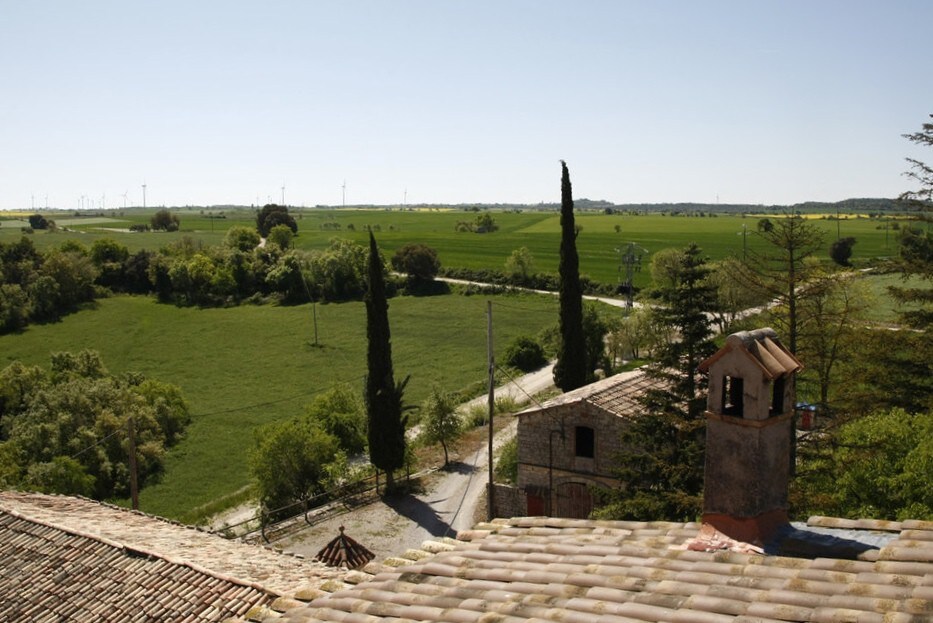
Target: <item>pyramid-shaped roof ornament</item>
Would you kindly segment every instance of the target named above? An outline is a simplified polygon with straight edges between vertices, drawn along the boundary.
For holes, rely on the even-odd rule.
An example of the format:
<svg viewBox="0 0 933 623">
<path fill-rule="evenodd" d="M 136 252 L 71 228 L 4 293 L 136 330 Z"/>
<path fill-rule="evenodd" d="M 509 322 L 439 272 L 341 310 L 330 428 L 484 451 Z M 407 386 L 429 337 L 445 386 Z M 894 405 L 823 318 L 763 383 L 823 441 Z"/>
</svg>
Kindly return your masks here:
<svg viewBox="0 0 933 623">
<path fill-rule="evenodd" d="M 374 554 L 365 547 L 344 533 L 344 526 L 339 527 L 340 534 L 319 551 L 314 560 L 320 561 L 331 567 L 344 567 L 351 570 L 361 568 L 375 558 Z"/>
</svg>

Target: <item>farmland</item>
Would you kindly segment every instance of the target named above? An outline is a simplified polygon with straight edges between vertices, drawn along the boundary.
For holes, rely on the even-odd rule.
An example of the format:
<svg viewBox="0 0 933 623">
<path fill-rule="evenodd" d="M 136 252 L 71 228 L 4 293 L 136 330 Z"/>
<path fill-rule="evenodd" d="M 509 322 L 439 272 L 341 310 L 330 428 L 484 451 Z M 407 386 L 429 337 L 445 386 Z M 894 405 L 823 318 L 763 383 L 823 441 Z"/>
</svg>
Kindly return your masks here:
<svg viewBox="0 0 933 623">
<path fill-rule="evenodd" d="M 556 273 L 558 261 L 559 213 L 549 211 L 491 212 L 500 230 L 486 234 L 454 231 L 458 221 L 473 221 L 477 213 L 460 209 L 411 210 L 387 209 L 293 209 L 300 230 L 294 244 L 302 250 L 323 249 L 334 236 L 364 242 L 368 226 L 374 229 L 381 248 L 388 256 L 405 243 L 420 242 L 436 249 L 444 267 L 501 270 L 510 252 L 523 246 L 531 250 L 537 271 Z M 601 283 L 613 284 L 619 281 L 619 249 L 632 242 L 647 250 L 647 255 L 668 247 L 682 247 L 695 241 L 712 260 L 743 254 L 743 239 L 751 252 L 763 246 L 755 231 L 760 215 L 677 216 L 658 214 L 605 214 L 601 212 L 581 212 L 575 216 L 581 231 L 577 241 L 582 273 Z M 254 212 L 246 208 L 229 210 L 172 209 L 181 221 L 181 231 L 171 233 L 157 232 L 128 233 L 124 230 L 134 223 L 147 223 L 153 210 L 132 209 L 113 212 L 105 223 L 99 218 L 75 218 L 71 212 L 61 214 L 64 231 L 34 234 L 33 240 L 40 249 L 57 245 L 71 237 L 89 246 L 96 238 L 114 238 L 132 250 L 157 248 L 187 235 L 206 245 L 219 244 L 228 228 L 235 225 L 254 226 Z M 826 233 L 826 250 L 820 255 L 828 262 L 828 245 L 839 235 L 856 237 L 852 262 L 864 264 L 873 258 L 889 256 L 896 246 L 896 228 L 905 222 L 847 214 L 839 222 L 816 215 L 809 216 Z M 18 238 L 23 220 L 0 222 L 0 242 Z M 635 274 L 635 284 L 644 287 L 650 279 L 646 270 Z"/>
<path fill-rule="evenodd" d="M 315 306 L 320 344 L 313 345 L 312 306 L 243 305 L 224 309 L 201 309 L 160 304 L 150 297 L 114 296 L 52 324 L 32 325 L 22 333 L 0 336 L 0 366 L 14 360 L 47 365 L 50 351 L 96 349 L 112 372 L 137 371 L 181 387 L 195 415 L 186 439 L 168 453 L 163 481 L 142 491 L 142 509 L 181 520 L 195 516 L 194 510 L 242 489 L 249 481 L 246 458 L 256 426 L 300 414 L 315 394 L 342 382 L 360 388 L 365 368 L 365 309 L 359 302 Z M 434 386 L 454 392 L 482 380 L 486 368 L 485 309 L 487 297 L 494 301 L 495 348 L 499 354 L 516 335 L 533 335 L 557 322 L 557 298 L 522 295 L 470 297 L 455 294 L 429 297 L 395 297 L 390 302 L 396 376 L 413 375 L 406 399 L 417 405 Z M 386 257 L 406 243 L 419 242 L 435 248 L 444 267 L 501 270 L 512 250 L 529 247 L 539 272 L 557 272 L 560 215 L 550 211 L 492 211 L 499 231 L 483 234 L 455 231 L 458 222 L 475 220 L 476 212 L 463 210 L 306 209 L 294 211 L 300 230 L 294 244 L 304 250 L 324 249 L 335 236 L 363 242 L 372 228 Z M 763 246 L 755 232 L 760 215 L 687 216 L 578 213 L 581 272 L 609 285 L 618 281 L 619 248 L 632 242 L 647 250 L 645 269 L 636 274 L 636 286 L 648 285 L 650 253 L 695 242 L 714 260 L 743 253 L 743 241 L 751 252 Z M 133 251 L 158 248 L 187 236 L 204 245 L 220 244 L 230 226 L 254 226 L 254 212 L 248 209 L 216 210 L 174 209 L 181 222 L 180 232 L 128 232 L 130 224 L 147 223 L 154 210 L 131 209 L 89 217 L 51 213 L 61 229 L 29 236 L 39 249 L 50 249 L 72 239 L 88 246 L 96 239 L 113 238 Z M 864 265 L 895 252 L 897 227 L 906 222 L 849 215 L 840 222 L 816 216 L 813 221 L 827 234 L 822 260 L 828 262 L 828 245 L 838 235 L 856 237 L 853 262 Z M 0 243 L 18 240 L 28 215 L 0 213 Z"/>
<path fill-rule="evenodd" d="M 175 308 L 146 297 L 118 296 L 98 301 L 97 307 L 74 314 L 57 323 L 31 326 L 21 334 L 0 336 L 0 367 L 14 360 L 47 366 L 50 351 L 75 351 L 86 348 L 99 350 L 110 372 L 137 371 L 181 387 L 190 404 L 193 420 L 185 439 L 168 453 L 164 481 L 141 492 L 141 507 L 146 511 L 182 519 L 192 510 L 249 484 L 246 458 L 256 426 L 300 414 L 317 393 L 342 382 L 361 390 L 365 367 L 365 309 L 362 303 L 317 305 L 319 346 L 313 346 L 312 306 L 281 307 L 268 305 L 218 309 Z M 486 297 L 471 297 L 454 294 L 434 297 L 395 297 L 389 302 L 396 376 L 412 375 L 406 398 L 410 404 L 419 404 L 434 385 L 453 392 L 483 379 L 486 368 Z M 499 353 L 519 334 L 533 334 L 557 321 L 557 297 L 513 295 L 494 297 L 494 342 Z"/>
</svg>

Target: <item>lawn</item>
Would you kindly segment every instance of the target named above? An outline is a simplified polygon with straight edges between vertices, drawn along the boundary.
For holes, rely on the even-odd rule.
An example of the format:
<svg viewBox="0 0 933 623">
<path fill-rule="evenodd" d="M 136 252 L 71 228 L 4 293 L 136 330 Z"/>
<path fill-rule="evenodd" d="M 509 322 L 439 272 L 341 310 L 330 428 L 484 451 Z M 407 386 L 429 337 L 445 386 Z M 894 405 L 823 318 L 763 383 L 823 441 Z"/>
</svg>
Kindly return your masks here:
<svg viewBox="0 0 933 623">
<path fill-rule="evenodd" d="M 918 304 L 910 304 L 900 305 L 891 295 L 888 290 L 889 286 L 908 288 L 929 288 L 929 282 L 915 276 L 905 280 L 901 274 L 868 274 L 863 278 L 869 286 L 873 298 L 872 305 L 868 313 L 868 319 L 874 322 L 896 324 L 899 313 L 919 308 Z"/>
<path fill-rule="evenodd" d="M 47 366 L 50 351 L 99 350 L 110 372 L 137 371 L 181 387 L 194 415 L 186 439 L 168 453 L 163 481 L 141 491 L 142 510 L 184 520 L 197 508 L 237 491 L 249 483 L 246 455 L 253 441 L 252 431 L 262 424 L 300 414 L 317 393 L 343 382 L 362 392 L 365 369 L 365 307 L 359 302 L 316 306 L 319 346 L 313 346 L 312 307 L 244 306 L 227 309 L 176 308 L 147 297 L 119 296 L 100 300 L 95 308 L 82 311 L 54 324 L 31 326 L 21 334 L 0 336 L 0 366 L 16 360 Z M 494 349 L 501 354 L 512 339 L 521 334 L 533 334 L 557 321 L 557 297 L 526 295 L 482 297 L 455 294 L 431 297 L 397 297 L 389 301 L 396 378 L 412 375 L 406 395 L 408 403 L 420 404 L 434 385 L 452 392 L 484 379 L 486 371 L 486 300 L 493 300 Z"/>
</svg>

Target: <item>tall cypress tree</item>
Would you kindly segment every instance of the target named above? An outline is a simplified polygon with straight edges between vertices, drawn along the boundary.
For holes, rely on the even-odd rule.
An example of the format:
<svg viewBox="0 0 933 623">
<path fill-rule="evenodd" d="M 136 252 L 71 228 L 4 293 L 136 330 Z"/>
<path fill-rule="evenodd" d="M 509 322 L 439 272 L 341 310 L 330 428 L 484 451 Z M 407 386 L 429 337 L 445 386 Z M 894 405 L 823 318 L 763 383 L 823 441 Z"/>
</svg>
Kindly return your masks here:
<svg viewBox="0 0 933 623">
<path fill-rule="evenodd" d="M 565 162 L 561 161 L 562 168 L 561 191 L 561 238 L 559 272 L 560 280 L 559 298 L 560 306 L 559 326 L 560 330 L 560 344 L 558 356 L 553 373 L 555 384 L 564 391 L 570 391 L 586 384 L 592 375 L 592 371 L 587 370 L 586 359 L 586 348 L 583 327 L 583 315 L 582 292 L 579 276 L 579 261 L 575 242 L 577 234 L 575 227 L 571 186 L 568 169 Z"/>
<path fill-rule="evenodd" d="M 366 389 L 365 397 L 367 410 L 369 451 L 371 463 L 377 468 L 386 471 L 386 491 L 392 490 L 394 484 L 393 471 L 403 466 L 405 450 L 404 420 L 402 416 L 402 394 L 408 379 L 396 385 L 394 381 L 387 302 L 385 290 L 384 267 L 372 232 L 370 232 L 370 250 L 368 266 L 368 287 L 365 299 L 367 314 L 367 337 L 368 341 Z"/>
</svg>

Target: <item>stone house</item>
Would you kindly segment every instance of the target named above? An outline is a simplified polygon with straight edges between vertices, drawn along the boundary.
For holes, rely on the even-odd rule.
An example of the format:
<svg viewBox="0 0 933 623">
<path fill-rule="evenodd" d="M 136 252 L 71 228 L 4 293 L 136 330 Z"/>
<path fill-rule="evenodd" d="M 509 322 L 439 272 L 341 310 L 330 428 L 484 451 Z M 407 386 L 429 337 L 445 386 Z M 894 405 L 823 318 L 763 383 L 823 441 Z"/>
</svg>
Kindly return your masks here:
<svg viewBox="0 0 933 623">
<path fill-rule="evenodd" d="M 627 423 L 643 409 L 639 400 L 648 389 L 658 383 L 640 371 L 622 373 L 563 394 L 537 407 L 527 409 L 517 414 L 518 477 L 515 488 L 496 487 L 497 513 L 504 514 L 585 518 L 593 510 L 593 487 L 611 488 L 618 485 L 615 468 L 621 447 L 621 435 Z"/>
<path fill-rule="evenodd" d="M 518 474 L 516 488 L 496 487 L 496 503 L 499 514 L 586 518 L 593 509 L 593 488 L 616 488 L 620 484 L 616 474 L 617 457 L 622 450 L 621 435 L 632 418 L 646 416 L 642 400 L 646 392 L 660 382 L 636 371 L 619 374 L 564 394 L 539 406 L 518 413 Z M 735 482 L 742 486 L 725 489 L 727 494 L 711 493 L 707 499 L 708 514 L 732 515 L 736 509 L 724 505 L 723 495 L 734 497 L 745 491 L 779 491 L 776 483 L 789 478 L 789 461 L 792 454 L 792 427 L 795 396 L 794 378 L 803 365 L 782 345 L 773 329 L 740 332 L 727 338 L 725 346 L 700 365 L 700 371 L 709 375 L 707 420 L 709 433 L 706 471 L 714 481 Z"/>
</svg>

